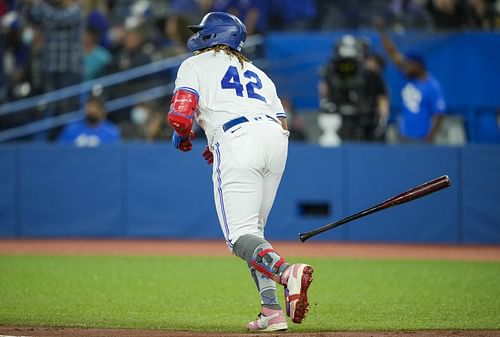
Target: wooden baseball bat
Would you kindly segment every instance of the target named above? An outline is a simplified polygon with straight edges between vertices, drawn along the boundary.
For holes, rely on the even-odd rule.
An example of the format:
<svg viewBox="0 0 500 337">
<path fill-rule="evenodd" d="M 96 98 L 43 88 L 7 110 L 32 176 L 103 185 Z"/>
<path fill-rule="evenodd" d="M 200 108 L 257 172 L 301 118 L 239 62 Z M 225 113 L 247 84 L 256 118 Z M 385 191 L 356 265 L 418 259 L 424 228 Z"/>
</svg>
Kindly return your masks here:
<svg viewBox="0 0 500 337">
<path fill-rule="evenodd" d="M 354 220 L 379 211 L 401 204 L 411 201 L 451 186 L 451 182 L 448 176 L 444 175 L 410 189 L 383 202 L 374 206 L 354 214 L 332 223 L 327 224 L 311 231 L 303 233 L 299 233 L 299 239 L 303 242 L 312 237 L 329 230 Z"/>
</svg>

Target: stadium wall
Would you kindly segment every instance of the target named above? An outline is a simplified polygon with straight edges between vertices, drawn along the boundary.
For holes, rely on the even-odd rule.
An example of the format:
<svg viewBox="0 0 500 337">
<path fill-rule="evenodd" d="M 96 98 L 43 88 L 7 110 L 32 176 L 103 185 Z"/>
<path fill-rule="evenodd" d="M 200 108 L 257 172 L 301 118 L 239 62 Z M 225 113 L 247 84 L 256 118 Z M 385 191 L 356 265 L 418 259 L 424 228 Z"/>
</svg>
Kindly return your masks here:
<svg viewBox="0 0 500 337">
<path fill-rule="evenodd" d="M 155 145 L 131 144 L 122 146 L 81 149 L 71 147 L 36 145 L 0 146 L 0 238 L 160 238 L 183 239 L 218 239 L 222 237 L 214 208 L 211 181 L 211 169 L 201 158 L 202 144 L 195 144 L 194 150 L 188 154 L 179 153 L 168 144 Z M 440 147 L 420 145 L 395 146 L 373 145 L 347 145 L 337 148 L 323 148 L 313 145 L 291 144 L 287 168 L 268 223 L 267 234 L 270 239 L 295 240 L 298 232 L 313 228 L 373 205 L 406 189 L 443 174 L 448 174 L 453 182 L 452 187 L 429 196 L 373 215 L 324 234 L 318 240 L 431 243 L 500 244 L 500 210 L 498 199 L 500 188 L 500 146 L 470 145 L 463 147 Z"/>
</svg>

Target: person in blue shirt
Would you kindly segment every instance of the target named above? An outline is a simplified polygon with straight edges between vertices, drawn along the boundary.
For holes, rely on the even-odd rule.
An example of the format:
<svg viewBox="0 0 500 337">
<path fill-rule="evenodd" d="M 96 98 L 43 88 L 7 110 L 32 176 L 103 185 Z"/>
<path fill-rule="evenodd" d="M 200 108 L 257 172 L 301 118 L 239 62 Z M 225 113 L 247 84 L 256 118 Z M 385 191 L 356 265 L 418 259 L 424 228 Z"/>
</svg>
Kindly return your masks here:
<svg viewBox="0 0 500 337">
<path fill-rule="evenodd" d="M 402 100 L 403 104 L 402 115 L 399 126 L 400 137 L 403 142 L 433 142 L 439 128 L 443 114 L 445 113 L 446 105 L 440 84 L 436 78 L 427 70 L 424 59 L 421 55 L 414 53 L 409 53 L 405 55 L 399 52 L 395 45 L 390 39 L 385 30 L 383 21 L 379 20 L 375 23 L 379 31 L 382 43 L 390 58 L 406 77 L 406 82 L 401 92 Z"/>
<path fill-rule="evenodd" d="M 81 147 L 93 147 L 105 144 L 115 144 L 120 142 L 120 133 L 118 128 L 113 123 L 106 121 L 106 113 L 103 101 L 98 97 L 92 96 L 88 101 L 85 108 L 85 119 L 80 121 L 75 122 L 66 126 L 61 133 L 58 140 L 59 144 L 72 144 Z"/>
<path fill-rule="evenodd" d="M 106 68 L 111 62 L 112 57 L 109 51 L 105 48 L 99 45 L 98 43 L 100 39 L 99 33 L 96 29 L 91 27 L 87 27 L 84 36 L 83 40 L 84 56 L 84 79 L 85 81 L 94 79 L 105 74 Z"/>
</svg>

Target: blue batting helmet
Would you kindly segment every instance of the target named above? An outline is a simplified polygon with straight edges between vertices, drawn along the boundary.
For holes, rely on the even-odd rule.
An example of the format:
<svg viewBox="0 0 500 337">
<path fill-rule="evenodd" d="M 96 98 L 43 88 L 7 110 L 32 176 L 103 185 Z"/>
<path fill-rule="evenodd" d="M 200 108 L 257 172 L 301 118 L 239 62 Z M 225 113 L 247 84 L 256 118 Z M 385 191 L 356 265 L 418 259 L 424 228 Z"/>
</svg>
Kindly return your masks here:
<svg viewBox="0 0 500 337">
<path fill-rule="evenodd" d="M 244 44 L 247 32 L 244 24 L 235 16 L 228 13 L 220 12 L 210 12 L 204 16 L 200 24 L 196 25 L 188 26 L 195 34 L 190 37 L 187 43 L 187 49 L 191 52 L 204 49 L 210 47 L 220 44 L 225 45 L 240 52 Z"/>
</svg>

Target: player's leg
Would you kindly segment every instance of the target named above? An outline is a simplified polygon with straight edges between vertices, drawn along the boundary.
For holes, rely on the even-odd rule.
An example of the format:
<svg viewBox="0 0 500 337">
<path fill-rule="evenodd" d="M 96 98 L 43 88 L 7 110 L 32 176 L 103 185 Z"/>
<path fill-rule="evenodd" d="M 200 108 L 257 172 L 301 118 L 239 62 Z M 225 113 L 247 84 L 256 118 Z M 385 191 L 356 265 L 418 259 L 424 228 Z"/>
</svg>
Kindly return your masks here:
<svg viewBox="0 0 500 337">
<path fill-rule="evenodd" d="M 259 212 L 262 196 L 262 188 L 261 188 L 263 177 L 261 173 L 250 165 L 239 165 L 241 158 L 237 158 L 242 155 L 230 144 L 223 144 L 217 143 L 214 148 L 213 181 L 215 205 L 222 231 L 226 240 L 228 247 L 232 250 L 234 244 L 240 235 L 245 234 L 252 234 L 258 236 L 263 236 L 259 223 Z"/>
<path fill-rule="evenodd" d="M 266 331 L 287 330 L 287 325 L 286 320 L 276 294 L 276 285 L 277 275 L 281 274 L 288 266 L 285 262 L 266 240 L 259 236 L 248 234 L 239 237 L 234 246 L 233 253 L 248 262 L 251 273 L 261 297 L 262 308 L 258 318 L 248 324 L 248 329 L 254 331 Z M 263 273 L 262 268 L 270 269 L 273 274 L 269 274 L 269 272 Z"/>
<path fill-rule="evenodd" d="M 301 263 L 295 263 L 287 266 L 280 272 L 278 282 L 284 285 L 286 313 L 294 323 L 301 323 L 307 313 L 309 304 L 308 295 L 308 289 L 312 281 L 313 268 L 309 265 Z M 274 201 L 274 197 L 276 193 L 281 176 L 279 172 L 267 174 L 264 180 L 264 197 L 260 215 L 261 222 L 265 225 L 269 212 Z"/>
<path fill-rule="evenodd" d="M 291 318 L 294 323 L 301 323 L 307 313 L 309 304 L 307 292 L 312 280 L 312 267 L 306 264 L 298 263 L 289 266 L 280 273 L 278 282 L 285 286 L 285 295 L 286 313 Z M 287 153 L 288 140 L 284 133 L 278 132 L 270 133 L 268 143 L 273 145 L 268 148 L 268 153 L 266 157 L 269 158 L 267 164 L 267 170 L 264 176 L 263 198 L 259 218 L 259 222 L 265 226 L 266 222 L 277 192 L 285 165 Z"/>
<path fill-rule="evenodd" d="M 261 297 L 265 300 L 273 299 L 269 304 L 277 303 L 275 296 L 275 288 L 268 282 L 272 280 L 285 286 L 286 311 L 294 323 L 301 323 L 307 313 L 309 304 L 308 299 L 307 292 L 312 280 L 312 275 L 313 271 L 312 267 L 306 264 L 299 263 L 288 265 L 278 252 L 275 251 L 270 243 L 261 237 L 248 234 L 240 236 L 233 247 L 233 253 L 245 260 L 255 269 L 255 276 L 261 274 L 267 277 L 256 277 L 258 290 L 265 289 L 274 296 Z M 272 305 L 264 306 L 263 307 L 263 314 L 265 309 L 278 315 L 282 314 L 281 310 L 274 309 Z M 250 330 L 254 326 L 260 326 L 261 316 L 253 324 L 249 325 Z"/>
<path fill-rule="evenodd" d="M 259 244 L 263 241 L 262 226 L 259 222 L 259 215 L 262 198 L 263 176 L 255 158 L 259 156 L 260 149 L 256 148 L 248 148 L 249 145 L 254 146 L 252 135 L 241 135 L 237 142 L 231 143 L 224 142 L 216 144 L 214 153 L 215 157 L 213 176 L 215 203 L 221 227 L 229 247 L 234 253 L 235 241 L 241 244 L 240 237 L 245 236 L 256 238 Z M 250 270 L 255 281 L 261 298 L 262 307 L 261 312 L 262 316 L 248 325 L 249 330 L 267 331 L 286 330 L 287 326 L 285 317 L 277 299 L 275 283 L 250 266 Z"/>
</svg>

